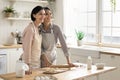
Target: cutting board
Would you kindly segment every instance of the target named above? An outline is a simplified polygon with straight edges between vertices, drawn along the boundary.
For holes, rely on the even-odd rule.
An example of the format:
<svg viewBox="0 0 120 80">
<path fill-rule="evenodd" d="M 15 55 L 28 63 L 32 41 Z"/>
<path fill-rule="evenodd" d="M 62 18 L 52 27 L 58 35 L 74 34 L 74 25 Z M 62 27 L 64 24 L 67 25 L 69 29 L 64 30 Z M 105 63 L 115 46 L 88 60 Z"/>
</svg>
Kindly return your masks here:
<svg viewBox="0 0 120 80">
<path fill-rule="evenodd" d="M 70 69 L 64 68 L 45 68 L 47 69 L 42 72 L 45 74 L 55 74 L 65 72 L 69 70 Z"/>
</svg>

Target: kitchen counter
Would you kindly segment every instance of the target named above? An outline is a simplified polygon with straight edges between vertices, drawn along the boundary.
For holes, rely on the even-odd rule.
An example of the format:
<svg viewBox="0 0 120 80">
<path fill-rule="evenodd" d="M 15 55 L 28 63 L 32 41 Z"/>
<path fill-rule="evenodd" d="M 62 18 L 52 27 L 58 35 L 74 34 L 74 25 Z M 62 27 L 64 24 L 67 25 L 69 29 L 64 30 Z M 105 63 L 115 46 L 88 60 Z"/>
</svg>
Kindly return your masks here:
<svg viewBox="0 0 120 80">
<path fill-rule="evenodd" d="M 78 49 L 76 50 L 82 49 L 80 50 L 84 50 L 88 51 L 86 50 L 91 51 L 97 51 L 102 54 L 107 54 L 120 56 L 120 48 L 114 48 L 106 47 L 92 46 L 86 45 L 78 46 L 68 45 L 69 48 L 74 49 Z"/>
<path fill-rule="evenodd" d="M 98 76 L 99 74 L 103 74 L 103 73 L 112 71 L 116 69 L 116 67 L 104 67 L 104 69 L 97 70 L 96 67 L 97 66 L 92 66 L 92 70 L 88 70 L 87 71 L 86 66 L 83 66 L 81 67 L 72 68 L 72 69 L 66 71 L 66 72 L 55 74 L 51 75 L 57 78 L 57 80 L 72 80 L 74 79 L 85 80 L 83 79 L 91 76 Z M 0 77 L 4 79 L 5 80 L 34 80 L 35 76 L 39 76 L 43 75 L 42 71 L 43 73 L 43 70 L 39 69 L 36 70 L 35 69 L 31 75 L 25 75 L 24 78 L 16 78 L 15 73 L 11 73 L 0 75 Z"/>
<path fill-rule="evenodd" d="M 22 48 L 22 45 L 20 44 L 13 45 L 15 44 L 11 45 L 0 45 L 0 49 L 4 49 L 17 48 Z"/>
<path fill-rule="evenodd" d="M 120 56 L 120 48 L 113 48 L 105 47 L 91 46 L 87 45 L 79 46 L 68 45 L 68 48 L 72 48 L 75 49 L 73 48 L 77 49 L 90 50 L 94 51 L 98 51 L 103 54 L 108 54 Z M 0 49 L 4 49 L 17 48 L 22 48 L 22 45 L 20 44 L 16 44 L 18 45 L 10 45 L 4 46 L 6 45 L 0 45 Z M 57 48 L 61 48 L 61 45 L 57 45 Z"/>
<path fill-rule="evenodd" d="M 13 44 L 11 45 L 7 44 L 9 45 L 6 44 L 4 45 L 0 45 L 0 49 L 4 49 L 17 48 L 22 48 L 22 44 L 15 44 L 17 45 Z M 57 48 L 61 48 L 61 46 L 59 45 L 57 45 Z"/>
</svg>

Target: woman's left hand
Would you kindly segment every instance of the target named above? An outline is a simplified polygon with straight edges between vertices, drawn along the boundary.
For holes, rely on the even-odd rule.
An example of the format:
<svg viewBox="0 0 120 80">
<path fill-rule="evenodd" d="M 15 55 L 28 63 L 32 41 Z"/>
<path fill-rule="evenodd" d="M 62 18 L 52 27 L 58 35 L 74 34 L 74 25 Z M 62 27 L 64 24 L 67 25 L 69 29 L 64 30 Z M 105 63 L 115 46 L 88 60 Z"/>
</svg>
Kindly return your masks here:
<svg viewBox="0 0 120 80">
<path fill-rule="evenodd" d="M 68 63 L 69 67 L 76 67 L 76 65 L 72 63 Z"/>
</svg>

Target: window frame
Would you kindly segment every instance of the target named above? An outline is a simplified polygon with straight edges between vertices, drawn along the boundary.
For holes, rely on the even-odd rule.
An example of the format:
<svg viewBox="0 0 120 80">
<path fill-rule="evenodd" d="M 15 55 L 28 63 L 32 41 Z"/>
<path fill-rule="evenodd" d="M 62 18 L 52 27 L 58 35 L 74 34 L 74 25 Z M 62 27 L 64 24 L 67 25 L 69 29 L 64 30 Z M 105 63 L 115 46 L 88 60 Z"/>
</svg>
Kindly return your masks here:
<svg viewBox="0 0 120 80">
<path fill-rule="evenodd" d="M 96 0 L 96 29 L 95 27 L 96 31 L 96 35 L 95 33 L 96 41 L 97 42 L 87 42 L 83 44 L 92 45 L 101 46 L 114 47 L 119 47 L 120 45 L 120 44 L 117 44 L 113 43 L 115 44 L 110 43 L 106 43 L 102 42 L 102 37 L 104 36 L 103 33 L 103 27 L 104 29 L 103 24 L 103 16 L 102 12 L 103 14 L 102 7 L 103 7 L 102 4 L 102 0 Z M 65 32 L 65 28 L 63 28 L 64 30 Z M 111 34 L 110 36 L 112 36 Z M 88 12 L 87 13 L 88 15 Z M 112 16 L 112 15 L 111 14 L 111 16 Z M 64 24 L 65 24 L 65 23 L 64 22 Z M 88 24 L 87 23 L 87 25 L 88 25 Z M 112 26 L 112 25 L 111 24 L 111 26 Z"/>
</svg>

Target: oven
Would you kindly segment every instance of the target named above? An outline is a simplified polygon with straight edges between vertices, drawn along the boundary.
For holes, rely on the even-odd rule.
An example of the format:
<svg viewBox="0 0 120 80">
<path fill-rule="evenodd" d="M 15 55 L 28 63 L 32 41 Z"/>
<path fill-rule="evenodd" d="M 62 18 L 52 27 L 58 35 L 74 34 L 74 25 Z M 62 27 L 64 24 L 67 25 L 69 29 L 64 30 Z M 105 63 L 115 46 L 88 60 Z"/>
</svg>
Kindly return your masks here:
<svg viewBox="0 0 120 80">
<path fill-rule="evenodd" d="M 7 52 L 4 50 L 0 49 L 0 74 L 4 74 L 7 73 Z"/>
</svg>

